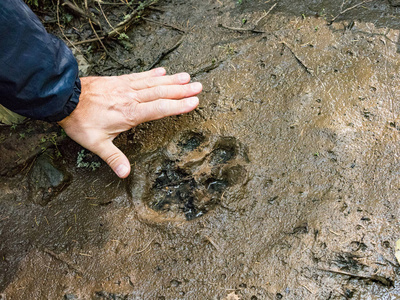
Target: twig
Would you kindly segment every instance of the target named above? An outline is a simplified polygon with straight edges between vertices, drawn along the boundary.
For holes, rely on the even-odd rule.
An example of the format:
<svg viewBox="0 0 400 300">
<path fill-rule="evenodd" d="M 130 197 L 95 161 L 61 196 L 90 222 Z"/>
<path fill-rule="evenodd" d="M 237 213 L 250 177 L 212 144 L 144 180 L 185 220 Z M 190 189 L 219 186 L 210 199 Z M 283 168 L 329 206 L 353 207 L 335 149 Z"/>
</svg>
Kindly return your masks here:
<svg viewBox="0 0 400 300">
<path fill-rule="evenodd" d="M 68 41 L 71 46 L 77 51 L 80 53 L 82 53 L 68 38 L 65 34 L 60 23 L 59 12 L 60 0 L 57 0 L 57 7 L 56 11 L 57 17 L 57 23 L 60 30 L 62 34 L 66 41 Z"/>
<path fill-rule="evenodd" d="M 104 15 L 105 19 L 112 29 L 103 36 L 99 36 L 98 37 L 96 33 L 96 38 L 93 38 L 77 42 L 73 44 L 71 43 L 74 47 L 81 44 L 90 43 L 98 41 L 100 42 L 105 39 L 114 38 L 127 31 L 135 22 L 139 22 L 142 19 L 140 14 L 144 9 L 157 2 L 159 0 L 150 0 L 144 3 L 143 3 L 136 9 L 130 14 L 128 16 L 125 20 L 121 22 L 114 27 L 112 26 Z M 117 60 L 116 59 L 108 54 L 113 60 Z M 129 69 L 130 68 L 124 65 L 122 66 Z M 121 63 L 118 61 L 119 65 Z"/>
<path fill-rule="evenodd" d="M 351 10 L 358 7 L 359 6 L 372 1 L 373 0 L 366 0 L 364 1 L 363 1 L 344 10 L 341 10 L 339 14 L 332 19 L 329 23 L 330 24 L 332 24 L 338 17 Z M 342 9 L 343 5 L 343 3 L 341 6 Z"/>
<path fill-rule="evenodd" d="M 289 50 L 295 58 L 296 60 L 300 65 L 308 74 L 313 75 L 313 73 L 314 71 L 305 64 L 295 53 L 289 46 L 286 42 L 282 41 L 279 43 L 281 43 L 289 49 Z"/>
<path fill-rule="evenodd" d="M 143 17 L 142 18 L 142 19 L 148 22 L 154 23 L 168 28 L 171 28 L 178 31 L 182 33 L 186 33 L 186 31 L 184 31 L 184 30 L 173 25 L 168 24 L 156 21 L 149 18 Z"/>
<path fill-rule="evenodd" d="M 197 76 L 197 75 L 202 73 L 206 73 L 212 70 L 217 68 L 221 65 L 223 61 L 220 60 L 220 61 L 215 62 L 208 65 L 192 72 L 191 74 L 190 72 L 191 77 Z"/>
<path fill-rule="evenodd" d="M 151 5 L 148 7 L 148 8 L 155 11 L 163 12 L 167 12 L 167 10 L 161 9 L 162 8 L 155 7 Z"/>
<path fill-rule="evenodd" d="M 153 68 L 167 55 L 173 51 L 177 48 L 179 47 L 182 42 L 184 38 L 184 36 L 183 35 L 175 45 L 168 49 L 163 51 L 156 59 L 146 70 L 149 70 Z"/>
<path fill-rule="evenodd" d="M 269 13 L 274 9 L 277 4 L 276 2 L 261 18 L 257 21 L 256 22 L 254 26 L 254 28 L 256 28 L 261 20 L 262 20 L 267 16 L 268 16 Z"/>
<path fill-rule="evenodd" d="M 215 248 L 218 252 L 221 252 L 221 249 L 218 244 L 215 243 L 209 236 L 205 235 L 204 236 Z"/>
<path fill-rule="evenodd" d="M 92 15 L 91 14 L 86 12 L 69 1 L 68 0 L 64 0 L 62 6 L 66 6 L 67 7 L 74 13 L 79 16 L 85 17 L 86 18 L 92 22 L 94 24 L 99 27 L 101 27 L 101 25 L 99 21 Z"/>
<path fill-rule="evenodd" d="M 97 39 L 103 48 L 106 53 L 108 54 L 108 52 L 105 46 L 100 38 L 97 33 L 95 29 L 91 20 L 89 18 L 89 23 Z"/>
<path fill-rule="evenodd" d="M 306 289 L 306 290 L 312 294 L 315 294 L 315 292 L 314 292 L 311 290 L 309 290 L 311 289 L 306 286 L 301 284 L 300 286 L 301 286 Z"/>
<path fill-rule="evenodd" d="M 130 67 L 121 62 L 116 58 L 111 55 L 106 48 L 104 44 L 98 35 L 93 26 L 93 25 L 89 19 L 89 23 L 93 31 L 96 36 L 97 39 L 103 48 L 105 52 L 113 61 L 117 63 L 123 67 L 127 69 L 130 69 Z"/>
<path fill-rule="evenodd" d="M 245 32 L 260 33 L 265 33 L 265 31 L 261 31 L 257 30 L 254 28 L 245 28 L 231 27 L 221 24 L 219 24 L 219 27 L 221 27 L 225 29 L 241 32 Z"/>
<path fill-rule="evenodd" d="M 231 27 L 221 24 L 219 24 L 220 27 L 231 30 L 240 32 L 244 32 L 261 33 L 265 33 L 265 31 L 257 30 L 258 25 L 261 20 L 262 20 L 274 9 L 277 4 L 276 2 L 262 17 L 255 22 L 252 28 L 245 28 Z"/>
<path fill-rule="evenodd" d="M 135 252 L 134 254 L 139 254 L 145 251 L 151 244 L 155 239 L 154 237 L 143 249 Z"/>
<path fill-rule="evenodd" d="M 106 15 L 105 14 L 100 2 L 99 0 L 98 2 L 97 2 L 104 18 L 109 26 L 110 26 L 110 28 L 114 29 L 114 28 L 109 21 Z"/>
<path fill-rule="evenodd" d="M 101 3 L 101 4 L 106 5 L 127 5 L 127 3 L 121 3 L 123 2 L 119 3 L 109 2 L 104 2 L 96 0 L 94 1 L 98 3 L 102 2 Z"/>
<path fill-rule="evenodd" d="M 25 179 L 28 174 L 30 171 L 33 165 L 37 158 L 37 156 L 35 156 L 33 160 L 28 169 L 23 178 Z M 21 172 L 23 171 L 22 169 Z"/>
<path fill-rule="evenodd" d="M 98 37 L 90 39 L 89 39 L 73 43 L 73 46 L 77 46 L 82 44 L 95 42 L 98 41 L 105 39 L 105 37 Z"/>
<path fill-rule="evenodd" d="M 107 33 L 106 37 L 109 38 L 113 38 L 120 35 L 122 32 L 126 32 L 129 28 L 130 26 L 136 22 L 141 19 L 140 14 L 145 8 L 150 6 L 150 5 L 154 4 L 159 0 L 148 0 L 148 1 L 141 3 L 139 7 L 136 9 L 130 14 L 128 16 L 125 20 L 116 25 L 114 29 Z"/>
<path fill-rule="evenodd" d="M 318 269 L 322 271 L 338 274 L 341 275 L 348 276 L 360 279 L 364 279 L 373 281 L 378 282 L 384 285 L 385 286 L 389 287 L 393 286 L 393 281 L 389 278 L 377 275 L 363 275 L 351 273 L 335 270 L 319 268 Z"/>
<path fill-rule="evenodd" d="M 337 236 L 340 236 L 340 234 L 335 232 L 332 230 L 328 228 L 328 231 Z"/>
</svg>

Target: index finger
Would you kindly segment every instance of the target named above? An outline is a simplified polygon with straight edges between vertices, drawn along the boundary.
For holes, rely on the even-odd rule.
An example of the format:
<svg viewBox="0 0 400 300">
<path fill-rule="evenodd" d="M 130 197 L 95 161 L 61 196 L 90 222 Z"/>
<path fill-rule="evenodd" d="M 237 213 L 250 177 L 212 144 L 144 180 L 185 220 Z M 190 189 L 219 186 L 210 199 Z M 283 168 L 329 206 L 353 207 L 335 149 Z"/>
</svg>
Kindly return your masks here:
<svg viewBox="0 0 400 300">
<path fill-rule="evenodd" d="M 126 77 L 128 80 L 133 81 L 139 80 L 151 77 L 156 77 L 163 76 L 166 74 L 166 70 L 164 68 L 160 67 L 160 68 L 153 69 L 148 71 L 138 73 L 134 73 L 125 75 L 121 75 L 122 77 Z"/>
<path fill-rule="evenodd" d="M 191 83 L 183 85 L 171 85 L 159 86 L 145 89 L 137 91 L 136 96 L 138 102 L 147 102 L 154 101 L 160 99 L 180 99 L 189 97 L 194 96 L 198 94 L 202 91 L 202 84 L 198 82 L 193 82 L 195 83 Z"/>
</svg>

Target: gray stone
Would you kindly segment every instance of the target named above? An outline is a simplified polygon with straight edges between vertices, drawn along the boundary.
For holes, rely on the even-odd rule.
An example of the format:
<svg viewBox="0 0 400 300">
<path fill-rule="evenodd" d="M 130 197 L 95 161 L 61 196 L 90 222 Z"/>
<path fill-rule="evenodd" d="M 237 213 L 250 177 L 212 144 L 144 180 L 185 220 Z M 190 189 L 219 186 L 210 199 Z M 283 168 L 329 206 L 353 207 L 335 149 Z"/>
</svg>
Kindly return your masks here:
<svg viewBox="0 0 400 300">
<path fill-rule="evenodd" d="M 46 205 L 51 199 L 51 197 L 56 195 L 65 186 L 69 176 L 64 172 L 58 169 L 54 164 L 51 151 L 47 151 L 38 157 L 35 162 L 30 174 L 30 183 L 31 197 L 34 203 L 42 205 Z"/>
<path fill-rule="evenodd" d="M 82 54 L 74 49 L 72 51 L 78 64 L 79 73 L 79 77 L 84 77 L 88 76 L 90 72 L 91 66 Z"/>
</svg>

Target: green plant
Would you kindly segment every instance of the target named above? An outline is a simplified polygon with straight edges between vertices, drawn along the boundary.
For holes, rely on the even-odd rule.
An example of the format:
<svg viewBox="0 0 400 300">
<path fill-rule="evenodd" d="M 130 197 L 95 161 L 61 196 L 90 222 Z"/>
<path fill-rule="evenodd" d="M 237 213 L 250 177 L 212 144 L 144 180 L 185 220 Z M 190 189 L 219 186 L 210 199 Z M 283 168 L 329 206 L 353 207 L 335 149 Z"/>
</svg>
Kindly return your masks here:
<svg viewBox="0 0 400 300">
<path fill-rule="evenodd" d="M 67 138 L 67 135 L 64 129 L 61 129 L 60 134 L 60 136 L 65 138 L 66 136 Z"/>
<path fill-rule="evenodd" d="M 50 135 L 48 135 L 41 137 L 40 142 L 42 144 L 48 142 L 50 142 L 55 148 L 55 154 L 57 158 L 63 157 L 58 147 L 58 143 L 57 139 L 58 137 L 57 133 L 54 132 Z M 41 147 L 41 151 L 44 152 L 46 151 L 48 147 L 46 145 L 42 145 Z"/>
<path fill-rule="evenodd" d="M 326 19 L 327 12 L 326 14 L 325 9 L 326 8 L 324 8 L 319 12 L 318 16 L 319 14 L 319 17 L 322 17 L 325 21 Z"/>
<path fill-rule="evenodd" d="M 64 23 L 68 23 L 72 21 L 73 17 L 71 14 L 65 13 L 64 15 L 63 13 Z"/>
<path fill-rule="evenodd" d="M 38 7 L 38 0 L 26 0 L 25 2 L 29 5 L 35 6 Z"/>
<path fill-rule="evenodd" d="M 235 50 L 231 45 L 228 45 L 224 46 L 219 46 L 220 48 L 224 50 L 227 55 L 231 55 L 230 56 L 235 54 Z"/>
<path fill-rule="evenodd" d="M 79 168 L 89 168 L 93 170 L 91 171 L 94 171 L 100 167 L 100 162 L 91 162 L 85 161 L 85 159 L 87 156 L 84 149 L 79 152 L 78 153 L 77 157 L 76 166 Z"/>
<path fill-rule="evenodd" d="M 124 33 L 120 33 L 118 39 L 121 40 L 129 40 L 129 36 Z"/>
</svg>

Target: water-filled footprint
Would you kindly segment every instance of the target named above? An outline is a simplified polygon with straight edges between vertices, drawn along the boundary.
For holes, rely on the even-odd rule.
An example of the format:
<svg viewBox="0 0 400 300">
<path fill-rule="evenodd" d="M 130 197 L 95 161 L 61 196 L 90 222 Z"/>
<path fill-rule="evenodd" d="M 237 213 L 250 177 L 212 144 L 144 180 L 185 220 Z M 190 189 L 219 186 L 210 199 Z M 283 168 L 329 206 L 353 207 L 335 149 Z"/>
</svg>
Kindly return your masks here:
<svg viewBox="0 0 400 300">
<path fill-rule="evenodd" d="M 129 190 L 141 216 L 146 219 L 155 221 L 172 220 L 192 220 L 201 216 L 214 209 L 218 204 L 225 191 L 238 183 L 243 182 L 246 176 L 245 166 L 248 161 L 246 148 L 234 137 L 207 135 L 200 132 L 188 131 L 177 136 L 165 147 L 161 148 L 154 152 L 145 154 L 136 160 L 137 162 L 130 179 Z"/>
</svg>

